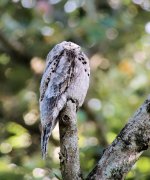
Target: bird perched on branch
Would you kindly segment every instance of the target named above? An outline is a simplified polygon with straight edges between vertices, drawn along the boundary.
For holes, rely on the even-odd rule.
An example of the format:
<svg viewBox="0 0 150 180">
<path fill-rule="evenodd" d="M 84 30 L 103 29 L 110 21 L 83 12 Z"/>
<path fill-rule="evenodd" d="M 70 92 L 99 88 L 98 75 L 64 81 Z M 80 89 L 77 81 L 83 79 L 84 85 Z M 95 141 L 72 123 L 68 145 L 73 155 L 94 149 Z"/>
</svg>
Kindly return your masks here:
<svg viewBox="0 0 150 180">
<path fill-rule="evenodd" d="M 89 61 L 85 54 L 81 51 L 81 47 L 74 43 L 70 42 L 63 41 L 62 43 L 56 45 L 49 53 L 47 57 L 45 70 L 41 81 L 40 90 L 40 112 L 42 128 L 41 143 L 42 154 L 43 160 L 46 156 L 47 152 L 47 146 L 49 138 L 58 120 L 59 113 L 63 109 L 65 105 L 68 100 L 72 100 L 76 104 L 77 108 L 83 104 L 89 85 L 89 78 L 90 74 Z"/>
</svg>

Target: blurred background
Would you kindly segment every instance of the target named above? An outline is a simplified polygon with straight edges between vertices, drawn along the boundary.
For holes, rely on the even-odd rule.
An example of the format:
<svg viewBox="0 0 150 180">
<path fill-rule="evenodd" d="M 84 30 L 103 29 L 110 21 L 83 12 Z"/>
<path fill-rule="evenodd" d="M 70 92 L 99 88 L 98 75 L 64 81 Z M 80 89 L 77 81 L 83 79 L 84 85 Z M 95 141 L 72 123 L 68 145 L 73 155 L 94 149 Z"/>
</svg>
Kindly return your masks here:
<svg viewBox="0 0 150 180">
<path fill-rule="evenodd" d="M 90 59 L 91 73 L 91 79 L 89 91 L 84 104 L 78 113 L 78 128 L 81 165 L 84 177 L 89 173 L 99 159 L 104 149 L 111 143 L 122 128 L 135 111 L 143 102 L 150 91 L 150 0 L 56 0 L 0 0 L 0 135 L 0 180 L 30 180 L 34 179 L 51 180 L 61 179 L 59 167 L 59 140 L 58 125 L 53 132 L 53 136 L 50 140 L 49 147 L 49 154 L 47 160 L 43 161 L 41 157 L 40 144 L 40 123 L 38 102 L 39 96 L 39 86 L 45 63 L 46 56 L 49 51 L 56 44 L 64 40 L 72 41 L 83 47 L 83 51 L 87 54 Z M 150 150 L 145 152 L 127 176 L 127 180 L 150 180 Z"/>
</svg>

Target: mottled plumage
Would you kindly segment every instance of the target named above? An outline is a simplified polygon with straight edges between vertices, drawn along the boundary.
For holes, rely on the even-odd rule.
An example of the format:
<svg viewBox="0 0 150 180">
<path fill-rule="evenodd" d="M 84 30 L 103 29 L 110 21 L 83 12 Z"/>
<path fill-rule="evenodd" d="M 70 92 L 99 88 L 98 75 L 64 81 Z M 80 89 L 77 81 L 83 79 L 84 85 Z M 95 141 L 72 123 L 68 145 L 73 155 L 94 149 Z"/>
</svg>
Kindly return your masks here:
<svg viewBox="0 0 150 180">
<path fill-rule="evenodd" d="M 53 48 L 49 53 L 47 57 L 46 63 L 46 67 L 41 81 L 40 90 L 40 109 L 42 129 L 41 143 L 42 155 L 44 159 L 47 152 L 47 146 L 50 135 L 57 122 L 57 118 L 60 112 L 66 104 L 67 100 L 72 99 L 76 104 L 78 108 L 82 105 L 86 95 L 89 84 L 90 71 L 88 58 L 85 55 L 81 50 L 80 46 L 73 43 L 64 41 Z"/>
</svg>

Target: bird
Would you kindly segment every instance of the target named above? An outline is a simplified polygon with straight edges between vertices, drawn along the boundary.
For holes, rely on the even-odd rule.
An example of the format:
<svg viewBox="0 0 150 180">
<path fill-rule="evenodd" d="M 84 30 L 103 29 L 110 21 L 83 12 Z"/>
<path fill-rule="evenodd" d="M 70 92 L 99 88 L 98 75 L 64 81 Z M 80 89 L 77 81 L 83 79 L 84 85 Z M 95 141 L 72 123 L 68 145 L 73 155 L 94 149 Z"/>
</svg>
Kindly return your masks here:
<svg viewBox="0 0 150 180">
<path fill-rule="evenodd" d="M 89 60 L 85 54 L 82 51 L 80 46 L 72 42 L 63 41 L 55 46 L 48 54 L 46 59 L 46 63 L 44 73 L 43 73 L 40 85 L 40 98 L 39 100 L 41 125 L 42 129 L 41 136 L 41 146 L 42 156 L 44 160 L 47 155 L 49 138 L 55 126 L 58 121 L 58 117 L 61 111 L 65 106 L 68 100 L 72 100 L 76 105 L 77 108 L 81 107 L 83 103 L 86 96 L 89 85 L 90 73 Z"/>
</svg>

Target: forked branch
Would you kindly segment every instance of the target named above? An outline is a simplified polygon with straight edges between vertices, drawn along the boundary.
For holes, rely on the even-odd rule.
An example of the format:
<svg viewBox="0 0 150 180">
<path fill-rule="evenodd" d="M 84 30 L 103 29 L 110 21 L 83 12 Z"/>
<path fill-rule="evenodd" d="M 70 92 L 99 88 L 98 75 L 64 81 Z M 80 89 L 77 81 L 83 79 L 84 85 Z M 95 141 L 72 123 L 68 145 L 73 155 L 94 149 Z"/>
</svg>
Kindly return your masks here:
<svg viewBox="0 0 150 180">
<path fill-rule="evenodd" d="M 101 158 L 94 169 L 91 172 L 86 179 L 89 180 L 120 180 L 124 179 L 127 174 L 143 152 L 145 150 L 150 146 L 150 96 L 148 98 L 139 109 L 138 109 L 113 142 L 105 151 Z M 63 111 L 61 115 L 60 128 L 60 135 L 61 149 L 60 153 L 61 169 L 62 175 L 64 180 L 75 180 L 82 179 L 80 170 L 79 155 L 77 140 L 76 114 L 75 104 L 69 101 L 66 107 Z"/>
</svg>

